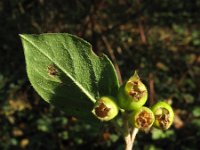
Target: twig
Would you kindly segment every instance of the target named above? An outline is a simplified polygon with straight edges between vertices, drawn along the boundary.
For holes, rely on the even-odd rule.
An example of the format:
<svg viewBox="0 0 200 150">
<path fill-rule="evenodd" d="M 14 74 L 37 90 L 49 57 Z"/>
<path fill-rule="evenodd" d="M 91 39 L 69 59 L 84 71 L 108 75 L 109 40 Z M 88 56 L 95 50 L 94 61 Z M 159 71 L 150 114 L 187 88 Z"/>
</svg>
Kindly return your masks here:
<svg viewBox="0 0 200 150">
<path fill-rule="evenodd" d="M 133 144 L 131 142 L 131 137 L 129 133 L 125 138 L 126 145 L 125 150 L 132 150 Z"/>
<path fill-rule="evenodd" d="M 130 147 L 132 147 L 131 144 L 131 137 L 129 125 L 127 116 L 128 115 L 124 114 L 124 122 L 123 120 L 125 130 L 124 134 L 124 138 L 126 145 L 125 146 L 125 150 L 131 150 Z"/>
<path fill-rule="evenodd" d="M 145 37 L 144 27 L 141 20 L 139 20 L 139 28 L 141 40 L 143 44 L 147 44 L 146 35 Z"/>
<path fill-rule="evenodd" d="M 120 71 L 116 58 L 112 49 L 106 37 L 104 36 L 102 36 L 102 40 L 105 45 L 108 52 L 114 64 L 118 77 L 120 85 L 122 84 L 122 79 Z"/>
<path fill-rule="evenodd" d="M 147 42 L 146 38 L 143 24 L 141 18 L 141 16 L 139 16 L 139 22 L 138 20 L 139 29 L 141 40 L 143 44 L 147 44 Z M 137 7 L 140 8 L 141 7 L 141 3 L 140 0 L 136 0 Z"/>
<path fill-rule="evenodd" d="M 149 76 L 149 87 L 150 91 L 149 89 L 150 93 L 149 91 L 150 97 L 149 100 L 150 98 L 149 103 L 150 107 L 154 102 L 155 96 L 154 83 L 154 77 L 152 73 L 150 73 Z"/>
<path fill-rule="evenodd" d="M 136 138 L 136 136 L 139 130 L 138 128 L 133 128 L 132 134 L 130 131 L 125 137 L 125 139 L 126 145 L 125 150 L 132 150 L 134 143 L 134 142 Z"/>
<path fill-rule="evenodd" d="M 136 136 L 139 130 L 138 128 L 134 128 L 131 136 L 131 141 L 132 145 L 131 149 L 132 149 Z"/>
<path fill-rule="evenodd" d="M 132 150 L 136 136 L 139 130 L 137 129 L 139 128 L 132 128 L 130 129 L 129 125 L 128 118 L 127 114 L 124 114 L 124 126 L 125 130 L 124 139 L 126 144 L 125 149 L 126 150 Z"/>
</svg>

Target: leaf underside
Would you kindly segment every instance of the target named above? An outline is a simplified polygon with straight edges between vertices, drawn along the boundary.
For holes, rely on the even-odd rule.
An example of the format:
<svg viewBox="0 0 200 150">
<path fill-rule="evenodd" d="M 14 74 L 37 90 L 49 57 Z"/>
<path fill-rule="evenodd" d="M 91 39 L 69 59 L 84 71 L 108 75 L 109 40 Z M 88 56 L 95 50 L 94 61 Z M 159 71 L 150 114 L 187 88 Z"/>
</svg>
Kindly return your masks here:
<svg viewBox="0 0 200 150">
<path fill-rule="evenodd" d="M 87 121 L 91 120 L 93 116 L 91 112 L 93 104 L 96 100 L 102 96 L 108 95 L 115 96 L 119 86 L 117 77 L 113 66 L 110 60 L 104 55 L 101 57 L 96 56 L 93 52 L 90 44 L 87 42 L 75 36 L 65 33 L 52 33 L 50 34 L 43 34 L 39 35 L 31 34 L 24 34 L 20 35 L 22 40 L 25 55 L 27 72 L 29 79 L 31 83 L 34 88 L 44 100 L 58 107 L 64 111 L 68 114 Z"/>
</svg>

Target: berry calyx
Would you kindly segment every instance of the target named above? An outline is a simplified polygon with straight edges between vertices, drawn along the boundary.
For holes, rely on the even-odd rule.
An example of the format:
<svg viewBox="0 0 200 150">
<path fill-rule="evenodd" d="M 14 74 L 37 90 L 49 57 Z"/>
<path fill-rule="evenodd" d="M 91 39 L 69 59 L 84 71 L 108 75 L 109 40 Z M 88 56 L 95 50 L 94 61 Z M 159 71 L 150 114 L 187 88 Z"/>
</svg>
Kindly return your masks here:
<svg viewBox="0 0 200 150">
<path fill-rule="evenodd" d="M 170 105 L 163 101 L 159 102 L 152 106 L 152 110 L 155 116 L 155 121 L 154 126 L 161 129 L 165 130 L 169 128 L 172 124 L 174 119 L 174 113 L 172 107 Z"/>
<path fill-rule="evenodd" d="M 150 129 L 150 128 L 153 124 L 155 119 L 154 116 L 153 112 L 148 108 L 146 107 L 143 107 L 139 108 L 139 109 L 132 112 L 129 116 L 129 120 L 130 122 L 133 126 L 142 130 L 146 130 Z"/>
<path fill-rule="evenodd" d="M 118 94 L 119 104 L 120 108 L 127 110 L 135 110 L 141 107 L 146 103 L 148 96 L 147 88 L 146 87 L 141 81 L 136 71 L 135 71 L 134 75 L 124 84 L 120 87 Z"/>
<path fill-rule="evenodd" d="M 96 117 L 102 121 L 108 121 L 112 119 L 116 116 L 117 116 L 118 112 L 119 111 L 117 106 L 115 102 L 116 100 L 112 97 L 108 96 L 110 97 L 105 96 L 103 97 L 102 97 L 98 100 L 96 102 L 92 111 L 92 112 Z"/>
</svg>

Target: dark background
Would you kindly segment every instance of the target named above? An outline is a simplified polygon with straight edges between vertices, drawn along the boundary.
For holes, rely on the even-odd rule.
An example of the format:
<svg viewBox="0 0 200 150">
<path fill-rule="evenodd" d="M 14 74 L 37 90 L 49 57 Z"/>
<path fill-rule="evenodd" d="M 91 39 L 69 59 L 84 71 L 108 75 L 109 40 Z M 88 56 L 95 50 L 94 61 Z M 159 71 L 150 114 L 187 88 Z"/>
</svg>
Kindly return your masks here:
<svg viewBox="0 0 200 150">
<path fill-rule="evenodd" d="M 90 42 L 93 46 L 93 50 L 98 54 L 104 53 L 108 55 L 113 62 L 121 71 L 123 80 L 125 80 L 137 69 L 142 79 L 148 87 L 150 93 L 150 97 L 147 105 L 150 105 L 161 99 L 167 99 L 172 105 L 175 111 L 176 117 L 173 125 L 169 130 L 165 131 L 154 129 L 147 133 L 139 133 L 133 149 L 138 150 L 172 150 L 176 149 L 183 150 L 196 150 L 200 142 L 200 56 L 200 0 L 144 0 L 77 0 L 0 0 L 0 150 L 15 150 L 22 149 L 39 150 L 90 149 L 124 149 L 124 142 L 122 137 L 118 135 L 111 125 L 107 124 L 97 128 L 85 123 L 78 121 L 76 118 L 68 116 L 52 106 L 44 102 L 31 87 L 26 75 L 24 56 L 22 47 L 18 33 L 67 32 L 81 37 Z"/>
</svg>

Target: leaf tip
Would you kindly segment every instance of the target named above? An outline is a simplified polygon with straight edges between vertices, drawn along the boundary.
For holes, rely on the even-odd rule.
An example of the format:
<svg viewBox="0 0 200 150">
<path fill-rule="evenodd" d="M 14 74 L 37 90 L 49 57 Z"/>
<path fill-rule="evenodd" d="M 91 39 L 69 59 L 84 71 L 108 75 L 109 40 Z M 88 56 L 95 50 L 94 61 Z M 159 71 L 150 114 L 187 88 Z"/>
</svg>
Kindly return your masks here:
<svg viewBox="0 0 200 150">
<path fill-rule="evenodd" d="M 20 38 L 22 38 L 23 39 L 25 35 L 26 34 L 19 34 Z"/>
<path fill-rule="evenodd" d="M 19 34 L 20 38 L 23 40 L 31 39 L 32 35 L 33 34 Z"/>
</svg>

